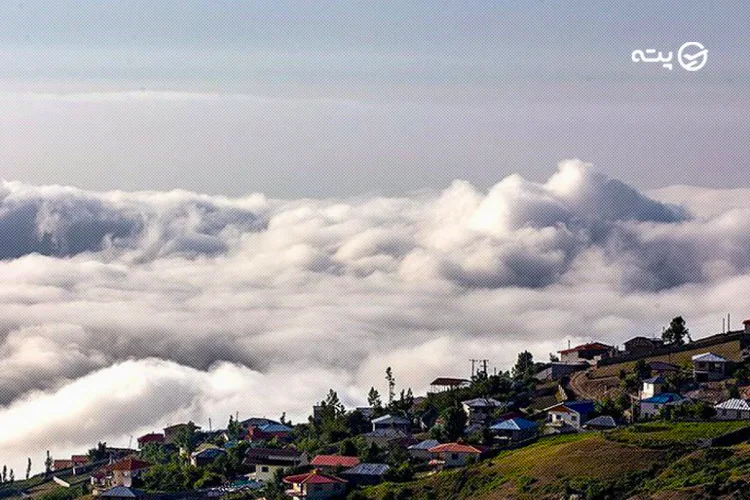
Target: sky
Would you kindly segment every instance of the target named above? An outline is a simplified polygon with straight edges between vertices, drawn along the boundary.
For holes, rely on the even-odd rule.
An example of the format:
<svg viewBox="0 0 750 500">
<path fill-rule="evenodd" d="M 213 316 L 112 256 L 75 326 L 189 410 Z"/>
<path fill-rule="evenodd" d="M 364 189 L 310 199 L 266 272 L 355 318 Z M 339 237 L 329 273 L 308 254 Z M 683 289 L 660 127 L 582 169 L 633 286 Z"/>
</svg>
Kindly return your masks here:
<svg viewBox="0 0 750 500">
<path fill-rule="evenodd" d="M 0 178 L 42 184 L 70 184 L 89 189 L 186 189 L 213 194 L 239 196 L 258 191 L 277 197 L 342 196 L 360 193 L 399 194 L 426 187 L 439 188 L 460 177 L 485 188 L 514 171 L 540 182 L 560 159 L 580 156 L 606 172 L 644 189 L 684 183 L 727 188 L 741 184 L 747 167 L 749 45 L 746 33 L 750 12 L 746 2 L 631 2 L 605 7 L 599 2 L 546 2 L 444 1 L 376 2 L 204 1 L 172 2 L 6 1 L 0 7 Z M 685 41 L 699 41 L 709 49 L 709 63 L 698 73 L 631 62 L 632 50 L 649 48 L 675 52 Z"/>
<path fill-rule="evenodd" d="M 222 426 L 230 415 L 279 417 L 282 412 L 299 423 L 332 387 L 348 406 L 364 404 L 371 385 L 385 392 L 384 368 L 393 366 L 398 388 L 422 393 L 435 376 L 469 376 L 470 358 L 489 358 L 491 368 L 509 369 L 519 351 L 528 349 L 540 360 L 571 343 L 597 340 L 617 345 L 635 335 L 657 335 L 673 316 L 684 315 L 695 338 L 718 332 L 724 316 L 750 317 L 745 290 L 750 284 L 750 190 L 746 177 L 749 155 L 747 3 L 735 2 L 656 2 L 604 7 L 598 2 L 172 2 L 79 2 L 0 2 L 0 240 L 0 429 L 0 462 L 23 472 L 27 456 L 40 469 L 47 449 L 57 458 L 85 451 L 100 441 L 123 447 L 134 437 L 185 420 Z M 686 41 L 701 41 L 709 51 L 706 67 L 693 73 L 630 60 L 636 49 L 675 51 Z"/>
</svg>

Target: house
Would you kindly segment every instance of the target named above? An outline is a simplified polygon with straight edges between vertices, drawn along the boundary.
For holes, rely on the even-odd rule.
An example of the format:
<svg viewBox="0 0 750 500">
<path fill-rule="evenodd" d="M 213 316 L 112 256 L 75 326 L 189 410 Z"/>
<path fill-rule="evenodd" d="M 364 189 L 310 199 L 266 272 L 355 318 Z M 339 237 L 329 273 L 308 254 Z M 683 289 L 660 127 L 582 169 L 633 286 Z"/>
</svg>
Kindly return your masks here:
<svg viewBox="0 0 750 500">
<path fill-rule="evenodd" d="M 354 467 L 360 463 L 359 457 L 353 456 L 326 455 L 318 455 L 311 461 L 310 465 L 321 470 L 332 472 L 340 468 L 343 469 L 348 469 Z"/>
<path fill-rule="evenodd" d="M 676 365 L 661 361 L 653 361 L 648 365 L 651 371 L 663 376 L 673 373 L 678 373 L 681 369 Z"/>
<path fill-rule="evenodd" d="M 190 455 L 190 462 L 195 467 L 199 467 L 211 464 L 220 456 L 226 454 L 226 450 L 215 445 L 211 444 L 201 444 L 197 450 Z"/>
<path fill-rule="evenodd" d="M 719 404 L 715 405 L 716 414 L 716 418 L 722 420 L 743 420 L 750 419 L 750 404 L 747 400 L 743 399 L 732 398 Z"/>
<path fill-rule="evenodd" d="M 351 484 L 355 486 L 369 486 L 378 484 L 383 481 L 385 474 L 390 470 L 390 466 L 386 464 L 376 463 L 361 463 L 356 466 L 345 471 L 341 475 Z"/>
<path fill-rule="evenodd" d="M 58 472 L 64 470 L 73 468 L 74 465 L 72 460 L 68 459 L 54 459 L 52 466 L 52 470 Z"/>
<path fill-rule="evenodd" d="M 595 406 L 593 402 L 587 401 L 570 401 L 557 404 L 545 409 L 547 413 L 547 421 L 548 425 L 561 427 L 568 426 L 575 430 L 580 430 L 589 417 L 595 410 Z"/>
<path fill-rule="evenodd" d="M 388 414 L 371 420 L 373 432 L 380 429 L 398 429 L 407 432 L 410 430 L 411 424 L 410 420 L 400 416 Z"/>
<path fill-rule="evenodd" d="M 490 430 L 500 438 L 506 439 L 510 442 L 520 442 L 536 438 L 539 432 L 539 428 L 538 424 L 523 418 L 518 417 L 501 421 L 491 426 Z"/>
<path fill-rule="evenodd" d="M 261 427 L 266 425 L 275 424 L 281 424 L 280 422 L 263 417 L 251 417 L 240 422 L 240 426 L 245 432 L 249 431 L 251 427 Z"/>
<path fill-rule="evenodd" d="M 586 362 L 573 362 L 569 363 L 557 362 L 552 362 L 545 368 L 538 372 L 535 376 L 537 380 L 542 381 L 559 380 L 570 375 L 574 372 L 588 368 L 590 365 Z"/>
<path fill-rule="evenodd" d="M 308 454 L 293 448 L 285 448 L 281 449 L 267 448 L 252 448 L 247 451 L 244 463 L 251 469 L 251 478 L 263 482 L 273 480 L 275 472 L 280 469 L 292 469 L 308 464 Z"/>
<path fill-rule="evenodd" d="M 117 486 L 98 495 L 103 498 L 112 499 L 143 499 L 147 497 L 147 495 L 144 491 L 134 488 L 127 487 L 121 486 Z"/>
<path fill-rule="evenodd" d="M 432 439 L 428 439 L 412 445 L 407 448 L 407 451 L 411 457 L 415 459 L 420 460 L 428 461 L 431 457 L 430 449 L 435 447 L 439 445 L 439 441 Z"/>
<path fill-rule="evenodd" d="M 448 391 L 467 387 L 470 385 L 470 381 L 466 379 L 459 378 L 443 377 L 439 377 L 434 380 L 430 383 L 431 389 L 430 393 L 436 393 Z"/>
<path fill-rule="evenodd" d="M 292 498 L 292 500 L 326 500 L 338 498 L 343 498 L 346 492 L 347 480 L 338 477 L 320 472 L 316 469 L 307 473 L 284 477 L 282 481 L 292 487 L 286 491 L 286 495 Z"/>
<path fill-rule="evenodd" d="M 704 382 L 725 379 L 728 373 L 728 360 L 722 356 L 709 352 L 692 356 L 694 378 L 696 382 Z"/>
<path fill-rule="evenodd" d="M 151 433 L 138 437 L 137 440 L 138 448 L 141 449 L 146 445 L 152 443 L 161 444 L 165 444 L 165 435 L 161 433 Z"/>
<path fill-rule="evenodd" d="M 465 466 L 472 460 L 478 460 L 484 451 L 481 447 L 458 443 L 444 443 L 429 449 L 432 459 L 428 464 L 435 470 L 441 470 L 445 468 Z"/>
<path fill-rule="evenodd" d="M 587 430 L 598 431 L 608 430 L 616 428 L 618 426 L 617 421 L 612 417 L 607 415 L 603 415 L 591 419 L 586 422 L 583 427 Z"/>
<path fill-rule="evenodd" d="M 169 444 L 174 443 L 175 438 L 177 437 L 182 430 L 188 428 L 189 424 L 185 423 L 180 423 L 164 428 L 164 443 Z M 200 429 L 199 426 L 195 426 L 196 431 Z"/>
<path fill-rule="evenodd" d="M 662 408 L 679 404 L 681 404 L 687 400 L 678 394 L 674 393 L 661 393 L 650 398 L 641 400 L 640 403 L 640 414 L 641 418 L 652 418 L 658 415 Z"/>
<path fill-rule="evenodd" d="M 647 399 L 652 397 L 662 392 L 663 387 L 666 381 L 662 376 L 658 375 L 653 377 L 643 380 L 639 399 Z"/>
<path fill-rule="evenodd" d="M 401 429 L 390 428 L 378 429 L 362 435 L 369 446 L 375 444 L 382 448 L 390 443 L 410 439 L 411 434 Z"/>
<path fill-rule="evenodd" d="M 463 408 L 467 415 L 469 424 L 478 423 L 483 423 L 490 419 L 495 411 L 504 406 L 501 402 L 491 398 L 478 398 L 462 402 Z"/>
<path fill-rule="evenodd" d="M 95 472 L 91 477 L 91 484 L 97 487 L 113 487 L 117 486 L 132 487 L 134 480 L 137 480 L 145 472 L 153 466 L 150 463 L 133 457 L 129 457 L 108 465 Z"/>
<path fill-rule="evenodd" d="M 293 429 L 282 424 L 272 423 L 258 426 L 251 426 L 248 431 L 248 440 L 252 442 L 255 441 L 263 441 L 270 440 L 275 438 L 279 440 L 290 440 Z"/>
<path fill-rule="evenodd" d="M 664 346 L 664 342 L 662 339 L 654 338 L 649 338 L 641 336 L 637 336 L 623 343 L 625 353 L 629 355 L 647 355 Z"/>
<path fill-rule="evenodd" d="M 86 465 L 90 462 L 90 459 L 88 455 L 72 455 L 71 458 L 74 467 L 80 467 Z"/>
<path fill-rule="evenodd" d="M 559 351 L 561 363 L 576 364 L 582 362 L 586 362 L 590 364 L 594 364 L 600 359 L 608 358 L 614 355 L 616 351 L 613 347 L 597 342 L 592 342 L 564 350 Z"/>
</svg>

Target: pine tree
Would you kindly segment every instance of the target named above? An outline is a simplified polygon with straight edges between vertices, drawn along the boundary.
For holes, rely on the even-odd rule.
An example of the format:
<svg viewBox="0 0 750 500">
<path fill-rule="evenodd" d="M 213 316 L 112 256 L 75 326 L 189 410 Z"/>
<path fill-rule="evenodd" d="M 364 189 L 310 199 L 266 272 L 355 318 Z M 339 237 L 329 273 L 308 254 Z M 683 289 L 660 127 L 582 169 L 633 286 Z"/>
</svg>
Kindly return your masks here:
<svg viewBox="0 0 750 500">
<path fill-rule="evenodd" d="M 26 477 L 27 481 L 30 477 L 31 470 L 32 466 L 32 462 L 30 457 L 28 457 L 27 462 Z"/>
<path fill-rule="evenodd" d="M 671 320 L 669 327 L 662 332 L 662 338 L 666 344 L 680 345 L 684 345 L 686 337 L 689 342 L 692 342 L 689 332 L 689 330 L 686 326 L 686 322 L 682 316 L 677 316 Z"/>
<path fill-rule="evenodd" d="M 45 475 L 48 476 L 51 472 L 53 462 L 48 449 L 45 461 Z"/>
<path fill-rule="evenodd" d="M 372 386 L 368 394 L 368 405 L 374 409 L 378 409 L 382 408 L 382 403 L 380 395 L 378 391 Z"/>
<path fill-rule="evenodd" d="M 388 401 L 390 407 L 395 399 L 395 378 L 393 375 L 392 368 L 387 366 L 386 373 L 386 379 L 388 383 L 389 392 L 388 395 Z"/>
</svg>

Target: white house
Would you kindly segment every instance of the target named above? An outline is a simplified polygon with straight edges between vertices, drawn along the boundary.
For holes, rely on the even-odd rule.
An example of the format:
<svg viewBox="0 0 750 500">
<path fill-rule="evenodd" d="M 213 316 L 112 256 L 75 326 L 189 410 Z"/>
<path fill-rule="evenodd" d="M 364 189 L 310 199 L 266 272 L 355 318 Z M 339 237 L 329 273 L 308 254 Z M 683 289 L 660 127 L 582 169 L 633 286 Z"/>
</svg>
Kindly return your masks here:
<svg viewBox="0 0 750 500">
<path fill-rule="evenodd" d="M 478 398 L 470 400 L 463 401 L 462 404 L 464 410 L 467 415 L 469 423 L 482 423 L 489 419 L 496 410 L 504 406 L 500 401 L 490 398 Z"/>
<path fill-rule="evenodd" d="M 715 404 L 716 416 L 717 418 L 723 420 L 741 420 L 750 419 L 750 403 L 746 400 L 733 398 L 716 405 Z"/>
<path fill-rule="evenodd" d="M 661 393 L 664 385 L 666 381 L 662 376 L 659 375 L 643 380 L 642 391 L 641 389 L 640 400 L 651 398 L 656 395 Z"/>
<path fill-rule="evenodd" d="M 467 465 L 472 457 L 478 459 L 483 452 L 482 448 L 459 443 L 448 443 L 435 446 L 429 450 L 433 458 L 428 464 L 438 470 L 451 467 L 458 467 Z"/>
<path fill-rule="evenodd" d="M 688 401 L 677 393 L 661 393 L 650 398 L 641 400 L 640 403 L 640 417 L 648 419 L 657 416 L 662 409 L 667 406 L 672 406 L 681 404 Z"/>
<path fill-rule="evenodd" d="M 729 360 L 722 356 L 711 352 L 707 352 L 692 357 L 694 377 L 697 382 L 701 382 L 721 380 L 727 377 Z"/>
<path fill-rule="evenodd" d="M 587 401 L 572 401 L 560 403 L 544 410 L 547 412 L 547 424 L 553 427 L 563 427 L 568 426 L 579 431 L 590 416 L 595 410 L 595 406 L 593 402 Z"/>
</svg>

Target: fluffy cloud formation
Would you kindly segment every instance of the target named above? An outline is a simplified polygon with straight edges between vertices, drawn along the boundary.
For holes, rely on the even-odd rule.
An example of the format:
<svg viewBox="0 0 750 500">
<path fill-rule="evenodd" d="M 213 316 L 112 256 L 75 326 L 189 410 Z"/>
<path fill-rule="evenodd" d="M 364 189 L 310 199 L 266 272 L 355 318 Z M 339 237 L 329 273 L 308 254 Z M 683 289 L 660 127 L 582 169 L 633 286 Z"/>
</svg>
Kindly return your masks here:
<svg viewBox="0 0 750 500">
<path fill-rule="evenodd" d="M 362 404 L 369 386 L 382 387 L 384 367 L 393 366 L 399 386 L 422 391 L 435 375 L 467 375 L 469 358 L 490 358 L 492 365 L 506 370 L 519 350 L 530 348 L 540 359 L 572 342 L 594 339 L 618 343 L 633 335 L 654 333 L 675 314 L 685 314 L 696 337 L 716 331 L 726 310 L 741 314 L 746 307 L 741 290 L 750 285 L 750 197 L 736 196 L 730 201 L 714 193 L 674 187 L 648 196 L 575 160 L 563 162 L 546 183 L 534 183 L 514 174 L 484 193 L 459 180 L 441 192 L 420 192 L 400 198 L 269 200 L 259 194 L 233 200 L 184 192 L 94 193 L 60 187 L 36 187 L 7 181 L 0 189 L 0 300 L 0 425 L 10 431 L 0 436 L 0 461 L 22 469 L 27 455 L 40 465 L 46 448 L 58 456 L 92 446 L 98 439 L 125 446 L 130 436 L 185 419 L 222 426 L 230 413 L 276 417 L 285 411 L 296 420 L 305 418 L 312 404 L 333 386 L 348 404 Z"/>
</svg>

